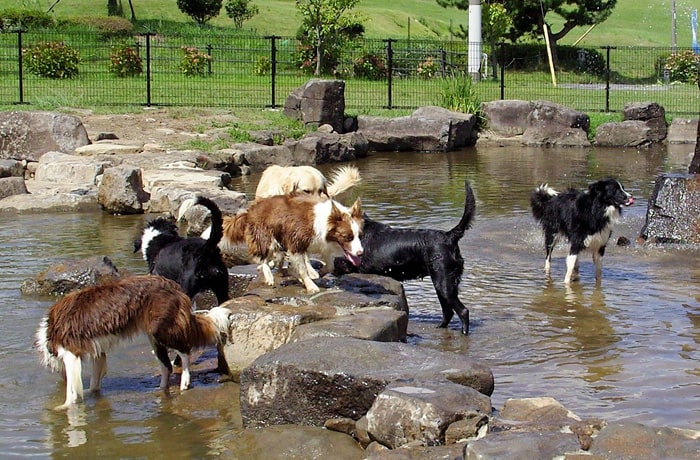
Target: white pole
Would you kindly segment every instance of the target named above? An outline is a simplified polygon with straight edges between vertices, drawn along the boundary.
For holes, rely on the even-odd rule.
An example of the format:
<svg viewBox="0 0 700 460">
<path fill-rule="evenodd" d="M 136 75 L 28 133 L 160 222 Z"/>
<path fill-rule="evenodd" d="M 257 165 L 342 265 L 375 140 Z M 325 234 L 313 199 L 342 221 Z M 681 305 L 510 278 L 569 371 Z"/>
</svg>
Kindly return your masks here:
<svg viewBox="0 0 700 460">
<path fill-rule="evenodd" d="M 676 53 L 677 49 L 677 45 L 676 22 L 676 4 L 675 0 L 671 0 L 671 43 L 672 53 Z"/>
<path fill-rule="evenodd" d="M 480 69 L 482 61 L 482 15 L 481 0 L 469 0 L 469 8 L 468 12 L 469 16 L 468 35 L 468 73 L 474 81 L 480 80 Z"/>
</svg>

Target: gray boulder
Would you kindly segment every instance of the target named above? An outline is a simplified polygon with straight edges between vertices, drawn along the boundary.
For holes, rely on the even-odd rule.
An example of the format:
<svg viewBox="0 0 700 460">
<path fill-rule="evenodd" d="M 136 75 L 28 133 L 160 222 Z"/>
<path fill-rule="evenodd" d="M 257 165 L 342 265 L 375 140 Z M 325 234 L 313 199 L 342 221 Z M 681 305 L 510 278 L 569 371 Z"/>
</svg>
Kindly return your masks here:
<svg viewBox="0 0 700 460">
<path fill-rule="evenodd" d="M 343 132 L 345 104 L 344 92 L 345 82 L 341 80 L 326 80 L 312 79 L 292 92 L 286 99 L 283 113 L 290 118 L 301 121 L 306 125 L 317 127 L 324 124 L 331 125 L 338 134 Z"/>
<path fill-rule="evenodd" d="M 24 180 L 22 177 L 4 177 L 0 179 L 0 200 L 7 197 L 15 195 L 29 194 Z"/>
<path fill-rule="evenodd" d="M 357 420 L 368 412 L 377 397 L 391 382 L 420 380 L 437 382 L 445 380 L 471 387 L 486 395 L 491 395 L 494 387 L 493 373 L 485 364 L 458 354 L 437 351 L 400 343 L 377 342 L 358 339 L 330 337 L 287 343 L 257 359 L 241 373 L 241 414 L 245 425 L 301 424 L 322 426 L 327 419 L 346 417 Z"/>
<path fill-rule="evenodd" d="M 665 109 L 656 102 L 634 102 L 625 104 L 623 108 L 623 121 L 632 120 L 637 120 L 642 121 L 650 128 L 649 137 L 651 142 L 655 143 L 663 141 L 667 136 L 668 129 L 665 119 Z"/>
<path fill-rule="evenodd" d="M 519 100 L 505 100 L 483 103 L 480 108 L 484 114 L 486 128 L 480 133 L 479 142 L 492 142 L 500 144 L 516 144 L 532 146 L 552 146 L 583 147 L 591 146 L 587 136 L 591 121 L 586 114 L 552 102 L 546 101 L 531 102 Z"/>
<path fill-rule="evenodd" d="M 99 177 L 104 173 L 104 170 L 114 165 L 114 161 L 84 157 L 52 151 L 45 154 L 39 159 L 34 179 L 36 183 L 44 182 L 58 185 L 64 188 L 68 187 L 73 188 L 77 187 L 94 188 L 99 181 Z"/>
<path fill-rule="evenodd" d="M 312 159 L 310 158 L 297 161 L 288 145 L 276 145 L 270 146 L 254 143 L 242 143 L 231 146 L 226 152 L 237 155 L 249 168 L 252 173 L 261 172 L 271 165 L 292 166 L 303 164 L 312 164 Z"/>
<path fill-rule="evenodd" d="M 235 380 L 239 380 L 239 374 L 259 357 L 287 343 L 322 337 L 351 337 L 369 340 L 394 341 L 405 340 L 408 320 L 408 308 L 402 284 L 387 277 L 368 275 L 347 275 L 337 278 L 328 275 L 317 282 L 324 288 L 321 294 L 309 296 L 298 281 L 282 276 L 279 286 L 269 287 L 258 276 L 248 287 L 248 296 L 231 300 L 225 304 L 231 311 L 232 322 L 236 324 L 223 346 L 223 350 L 230 373 Z M 250 267 L 237 267 L 231 272 L 250 271 Z"/>
<path fill-rule="evenodd" d="M 285 143 L 290 149 L 295 160 L 305 159 L 313 164 L 323 164 L 331 162 L 345 162 L 367 157 L 369 150 L 369 143 L 363 134 L 355 132 L 343 134 L 333 133 L 313 132 L 308 134 L 303 138 L 297 141 L 289 141 Z"/>
<path fill-rule="evenodd" d="M 527 126 L 522 138 L 523 144 L 532 146 L 536 145 L 555 146 L 586 147 L 591 145 L 587 137 L 590 125 L 590 119 L 586 114 L 549 101 L 538 101 L 533 104 L 532 110 L 527 117 Z"/>
<path fill-rule="evenodd" d="M 444 380 L 433 381 L 403 381 L 390 383 L 377 397 L 366 415 L 368 432 L 371 437 L 385 446 L 395 449 L 404 445 L 417 442 L 423 445 L 434 445 L 445 444 L 445 434 L 448 427 L 453 423 L 459 420 L 487 416 L 491 415 L 491 402 L 489 397 L 470 387 Z"/>
<path fill-rule="evenodd" d="M 648 202 L 646 221 L 640 232 L 641 238 L 647 241 L 658 243 L 686 243 L 695 244 L 700 243 L 700 230 L 698 226 L 698 215 L 700 215 L 700 176 L 694 175 L 672 174 L 663 174 L 657 177 L 654 190 Z"/>
<path fill-rule="evenodd" d="M 26 295 L 64 295 L 69 292 L 91 286 L 117 278 L 121 276 L 116 267 L 108 256 L 95 256 L 87 259 L 71 260 L 50 265 L 47 269 L 36 276 L 23 281 L 20 288 L 22 293 Z"/>
<path fill-rule="evenodd" d="M 464 459 L 469 460 L 485 459 L 494 460 L 531 459 L 547 459 L 568 458 L 565 454 L 583 454 L 575 436 L 565 433 L 547 431 L 538 433 L 518 432 L 502 432 L 492 433 L 481 439 L 467 444 Z M 608 459 L 612 457 L 606 456 L 601 458 Z"/>
<path fill-rule="evenodd" d="M 528 127 L 527 118 L 530 113 L 533 109 L 534 104 L 530 102 L 521 100 L 496 100 L 482 103 L 480 109 L 483 114 L 486 121 L 486 125 L 482 134 L 486 136 L 496 136 L 508 138 L 513 136 L 522 135 Z"/>
<path fill-rule="evenodd" d="M 489 433 L 485 436 L 468 443 L 465 452 L 465 459 L 477 459 L 486 458 L 493 459 L 528 458 L 564 458 L 566 454 L 581 454 L 590 447 L 592 437 L 601 427 L 603 422 L 599 420 L 583 420 L 552 398 L 543 397 L 541 398 L 508 399 L 501 410 L 489 423 Z"/>
<path fill-rule="evenodd" d="M 66 153 L 71 153 L 77 148 L 90 143 L 87 132 L 79 118 L 71 115 L 49 112 L 27 111 L 12 111 L 10 112 L 0 112 L 0 158 L 36 161 L 46 152 L 55 151 Z"/>
<path fill-rule="evenodd" d="M 676 117 L 671 122 L 668 128 L 666 140 L 669 144 L 695 144 L 697 136 L 697 131 L 698 119 L 689 119 Z"/>
<path fill-rule="evenodd" d="M 630 459 L 653 458 L 680 459 L 690 459 L 697 458 L 700 451 L 700 441 L 698 441 L 697 432 L 693 432 L 670 428 L 661 428 L 632 423 L 614 423 L 606 426 L 600 430 L 593 442 L 589 452 L 594 456 L 609 459 Z"/>
<path fill-rule="evenodd" d="M 98 189 L 97 195 L 98 203 L 102 206 L 104 210 L 111 214 L 138 214 L 144 212 L 144 205 L 149 201 L 150 197 L 148 193 L 144 191 L 141 170 L 140 168 L 124 166 L 106 169 L 104 173 Z"/>
<path fill-rule="evenodd" d="M 273 426 L 260 429 L 249 429 L 227 433 L 217 436 L 217 457 L 224 459 L 270 460 L 275 459 L 322 459 L 345 460 L 361 460 L 365 458 L 364 450 L 353 438 L 344 434 L 319 427 L 287 425 Z"/>
<path fill-rule="evenodd" d="M 24 177 L 25 165 L 26 162 L 16 160 L 8 159 L 0 159 L 0 178 L 11 177 Z"/>
<path fill-rule="evenodd" d="M 365 136 L 369 144 L 369 149 L 375 151 L 437 151 L 444 152 L 474 144 L 476 137 L 474 131 L 476 120 L 474 115 L 460 113 L 437 107 L 422 107 L 413 112 L 410 116 L 394 117 L 358 116 L 358 131 Z"/>
<path fill-rule="evenodd" d="M 595 139 L 595 145 L 603 147 L 644 147 L 650 145 L 653 141 L 652 130 L 644 121 L 636 120 L 628 120 L 621 122 L 610 122 L 599 125 L 596 130 Z"/>
<path fill-rule="evenodd" d="M 38 191 L 29 187 L 32 181 L 25 182 L 30 193 L 24 194 L 12 195 L 0 200 L 0 212 L 4 213 L 19 214 L 25 214 L 49 212 L 84 212 L 89 211 L 93 212 L 100 211 L 101 207 L 97 202 L 95 190 L 80 188 L 67 191 L 59 188 L 49 188 Z"/>
</svg>

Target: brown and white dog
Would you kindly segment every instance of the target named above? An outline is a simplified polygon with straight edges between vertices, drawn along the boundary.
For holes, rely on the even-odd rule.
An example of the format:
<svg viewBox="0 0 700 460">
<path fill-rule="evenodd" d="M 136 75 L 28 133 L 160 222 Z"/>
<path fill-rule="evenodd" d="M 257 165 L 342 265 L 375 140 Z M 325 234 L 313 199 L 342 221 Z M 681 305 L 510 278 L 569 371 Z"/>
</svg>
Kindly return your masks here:
<svg viewBox="0 0 700 460">
<path fill-rule="evenodd" d="M 280 263 L 284 255 L 288 258 L 290 267 L 296 276 L 310 293 L 318 292 L 319 288 L 312 280 L 320 276 L 309 264 L 307 252 L 312 251 L 323 255 L 332 254 L 341 250 L 350 263 L 358 265 L 363 252 L 360 240 L 363 224 L 361 203 L 358 198 L 350 209 L 331 199 L 325 199 L 310 195 L 293 193 L 288 195 L 278 195 L 256 200 L 244 211 L 224 219 L 222 244 L 229 245 L 245 242 L 252 257 L 258 264 L 268 285 L 274 285 L 274 279 L 270 267 Z"/>
<path fill-rule="evenodd" d="M 278 195 L 283 195 L 298 192 L 319 196 L 333 197 L 338 195 L 358 184 L 362 180 L 358 170 L 355 166 L 344 166 L 337 169 L 332 173 L 332 182 L 328 183 L 326 177 L 317 169 L 311 166 L 284 166 L 272 165 L 265 169 L 257 186 L 255 195 L 255 199 Z"/>
<path fill-rule="evenodd" d="M 182 360 L 181 391 L 190 386 L 189 354 L 192 349 L 219 343 L 223 335 L 228 333 L 230 323 L 229 310 L 223 307 L 215 307 L 204 314 L 194 314 L 191 310 L 191 301 L 176 282 L 156 275 L 141 275 L 122 278 L 69 293 L 51 307 L 41 323 L 36 335 L 35 347 L 41 352 L 42 364 L 54 371 L 64 372 L 66 382 L 66 402 L 55 409 L 65 409 L 83 399 L 82 358 L 92 359 L 92 373 L 90 381 L 90 392 L 99 391 L 102 379 L 106 372 L 106 354 L 114 345 L 142 333 L 147 335 L 161 366 L 161 389 L 167 389 L 172 367 L 168 355 L 168 348 L 175 349 Z"/>
</svg>

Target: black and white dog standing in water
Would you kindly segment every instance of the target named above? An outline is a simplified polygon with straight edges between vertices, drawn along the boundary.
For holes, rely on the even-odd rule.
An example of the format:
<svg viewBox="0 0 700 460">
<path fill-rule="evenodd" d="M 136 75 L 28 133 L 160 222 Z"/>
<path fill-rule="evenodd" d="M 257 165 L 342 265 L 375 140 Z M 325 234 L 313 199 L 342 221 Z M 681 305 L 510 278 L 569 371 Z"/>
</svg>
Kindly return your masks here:
<svg viewBox="0 0 700 460">
<path fill-rule="evenodd" d="M 544 234 L 546 255 L 545 264 L 545 274 L 550 274 L 552 252 L 560 235 L 569 239 L 570 247 L 566 262 L 566 273 L 564 281 L 567 285 L 578 276 L 578 254 L 585 250 L 591 251 L 594 264 L 596 280 L 600 282 L 602 274 L 602 259 L 607 243 L 611 236 L 614 222 L 620 217 L 623 206 L 630 206 L 634 201 L 633 196 L 626 191 L 617 179 L 605 179 L 590 184 L 587 189 L 582 191 L 571 189 L 560 193 L 545 184 L 535 189 L 530 198 L 533 217 L 541 224 Z"/>
<path fill-rule="evenodd" d="M 172 220 L 160 217 L 148 223 L 143 230 L 141 238 L 134 243 L 134 252 L 141 250 L 144 258 L 148 262 L 149 273 L 159 275 L 177 282 L 191 299 L 198 293 L 210 289 L 217 296 L 218 305 L 228 300 L 229 275 L 218 246 L 223 235 L 221 211 L 214 202 L 207 198 L 199 196 L 193 203 L 206 207 L 211 212 L 211 235 L 208 240 L 197 237 L 185 238 L 179 235 L 178 227 Z"/>
<path fill-rule="evenodd" d="M 475 212 L 475 198 L 468 181 L 465 181 L 465 203 L 462 217 L 455 227 L 448 231 L 432 229 L 397 228 L 372 220 L 365 215 L 363 231 L 360 239 L 364 250 L 359 267 L 353 267 L 343 259 L 335 258 L 335 270 L 337 274 L 352 272 L 383 275 L 401 281 L 421 278 L 430 275 L 442 308 L 443 320 L 438 326 L 444 328 L 448 326 L 456 312 L 461 321 L 461 332 L 466 335 L 469 331 L 469 311 L 458 298 L 458 291 L 463 271 L 464 262 L 458 245 L 465 232 L 471 225 Z"/>
</svg>

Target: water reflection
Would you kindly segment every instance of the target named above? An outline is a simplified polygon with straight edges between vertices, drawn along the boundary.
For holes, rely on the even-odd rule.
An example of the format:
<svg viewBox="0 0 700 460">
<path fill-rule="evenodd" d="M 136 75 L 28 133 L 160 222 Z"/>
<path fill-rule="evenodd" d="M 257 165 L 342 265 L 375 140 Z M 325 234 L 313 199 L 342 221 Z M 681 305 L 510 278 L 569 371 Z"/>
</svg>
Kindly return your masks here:
<svg viewBox="0 0 700 460">
<path fill-rule="evenodd" d="M 596 382 L 614 375 L 620 371 L 620 365 L 615 361 L 619 356 L 616 345 L 621 339 L 612 326 L 608 318 L 615 315 L 615 311 L 606 305 L 604 290 L 599 283 L 591 287 L 585 287 L 578 282 L 567 286 L 549 279 L 540 296 L 536 297 L 530 305 L 531 310 L 544 314 L 548 323 L 549 339 L 557 344 L 553 346 L 561 349 L 562 355 L 576 356 L 582 367 L 582 378 L 589 382 Z M 553 344 L 546 344 L 546 348 L 552 348 Z"/>
</svg>

